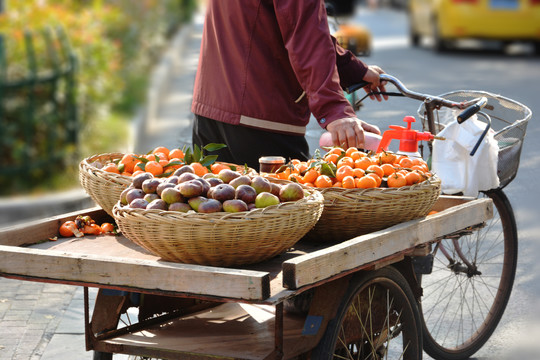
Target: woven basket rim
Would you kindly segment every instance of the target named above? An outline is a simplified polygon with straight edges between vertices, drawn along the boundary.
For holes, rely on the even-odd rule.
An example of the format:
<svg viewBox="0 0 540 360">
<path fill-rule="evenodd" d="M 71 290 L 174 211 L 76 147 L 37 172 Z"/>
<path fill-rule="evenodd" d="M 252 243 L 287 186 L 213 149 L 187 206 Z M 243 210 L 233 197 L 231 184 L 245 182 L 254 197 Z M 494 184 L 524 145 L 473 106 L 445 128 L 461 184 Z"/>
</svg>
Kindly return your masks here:
<svg viewBox="0 0 540 360">
<path fill-rule="evenodd" d="M 299 208 L 305 204 L 310 204 L 323 203 L 324 199 L 323 195 L 318 190 L 312 190 L 309 196 L 303 198 L 297 201 L 285 202 L 276 205 L 272 205 L 265 208 L 257 208 L 247 211 L 232 213 L 223 211 L 212 213 L 199 213 L 194 211 L 184 212 L 154 209 L 143 209 L 131 208 L 121 205 L 120 200 L 113 206 L 113 214 L 135 214 L 143 218 L 147 215 L 151 215 L 154 221 L 155 217 L 167 220 L 177 220 L 181 219 L 188 220 L 207 220 L 210 224 L 216 221 L 237 220 L 247 220 L 251 217 L 263 215 L 268 212 L 281 209 L 292 210 Z"/>
<path fill-rule="evenodd" d="M 411 185 L 406 186 L 389 188 L 385 187 L 368 188 L 366 189 L 356 188 L 348 189 L 340 187 L 319 188 L 317 187 L 313 188 L 323 193 L 329 192 L 344 193 L 355 193 L 361 195 L 363 194 L 368 195 L 376 193 L 402 192 L 415 191 L 420 190 L 425 188 L 436 187 L 440 185 L 441 179 L 434 175 L 429 178 L 419 183 Z"/>
<path fill-rule="evenodd" d="M 107 175 L 113 178 L 130 179 L 131 183 L 132 176 L 123 175 L 109 172 L 96 167 L 92 165 L 92 162 L 105 158 L 112 160 L 120 160 L 127 153 L 114 152 L 109 153 L 97 154 L 85 158 L 80 162 L 79 167 L 82 171 L 82 169 L 86 170 L 90 169 L 92 171 Z M 224 164 L 229 166 L 240 167 L 244 169 L 238 172 L 245 173 L 246 167 L 242 165 L 226 162 L 217 161 L 217 163 Z M 250 167 L 247 167 L 248 173 L 258 174 L 256 170 Z"/>
<path fill-rule="evenodd" d="M 103 154 L 99 154 L 88 157 L 82 160 L 79 165 L 80 170 L 90 172 L 97 173 L 101 175 L 109 178 L 123 184 L 126 183 L 129 185 L 132 181 L 132 177 L 130 176 L 118 174 L 112 172 L 108 172 L 92 165 L 92 162 L 100 160 L 106 158 L 111 160 L 121 159 L 124 154 L 122 153 L 105 153 Z"/>
</svg>

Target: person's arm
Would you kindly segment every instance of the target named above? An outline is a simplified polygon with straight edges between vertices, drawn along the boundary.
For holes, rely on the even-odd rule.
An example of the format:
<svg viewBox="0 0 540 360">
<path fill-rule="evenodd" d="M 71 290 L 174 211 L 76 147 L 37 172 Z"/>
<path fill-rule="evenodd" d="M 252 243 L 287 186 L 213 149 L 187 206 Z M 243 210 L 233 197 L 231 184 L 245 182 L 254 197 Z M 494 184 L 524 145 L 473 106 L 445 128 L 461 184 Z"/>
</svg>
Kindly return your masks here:
<svg viewBox="0 0 540 360">
<path fill-rule="evenodd" d="M 337 45 L 330 35 L 323 2 L 319 0 L 274 0 L 274 6 L 276 15 L 284 43 L 289 55 L 289 59 L 299 82 L 306 93 L 310 109 L 321 126 L 331 132 L 334 144 L 346 147 L 354 146 L 361 147 L 364 143 L 364 130 L 376 133 L 380 133 L 377 127 L 368 124 L 357 119 L 354 110 L 345 97 L 340 82 L 340 75 L 338 68 L 342 69 L 344 79 L 349 71 L 369 81 L 376 72 L 368 67 L 345 50 Z"/>
<path fill-rule="evenodd" d="M 384 83 L 380 83 L 379 75 L 385 72 L 380 67 L 376 66 L 369 66 L 356 57 L 352 52 L 343 48 L 338 44 L 336 39 L 332 35 L 332 40 L 336 50 L 336 63 L 340 79 L 340 83 L 343 89 L 355 84 L 366 81 L 372 84 L 363 88 L 368 93 L 373 92 L 377 93 L 386 91 Z M 370 96 L 371 99 L 381 101 L 382 99 L 381 95 L 376 94 Z M 387 100 L 388 98 L 385 94 L 384 99 Z"/>
<path fill-rule="evenodd" d="M 355 112 L 344 96 L 340 83 L 340 79 L 336 64 L 336 50 L 330 35 L 323 0 L 274 0 L 274 10 L 283 41 L 288 53 L 290 63 L 300 84 L 304 90 L 309 104 L 309 108 L 319 123 L 323 127 L 335 120 L 346 117 L 355 117 Z"/>
</svg>

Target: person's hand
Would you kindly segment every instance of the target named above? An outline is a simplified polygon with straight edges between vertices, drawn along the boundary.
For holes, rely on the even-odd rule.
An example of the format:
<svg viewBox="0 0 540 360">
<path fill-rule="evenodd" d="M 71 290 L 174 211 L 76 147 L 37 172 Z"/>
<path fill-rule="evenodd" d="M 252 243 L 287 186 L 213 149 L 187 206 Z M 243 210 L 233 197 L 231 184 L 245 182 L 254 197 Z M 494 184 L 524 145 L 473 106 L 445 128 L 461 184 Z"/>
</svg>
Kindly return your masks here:
<svg viewBox="0 0 540 360">
<path fill-rule="evenodd" d="M 386 82 L 385 81 L 381 82 L 380 79 L 380 74 L 386 73 L 379 67 L 371 64 L 368 68 L 363 80 L 368 82 L 371 84 L 364 87 L 364 89 L 368 94 L 372 92 L 386 92 L 385 86 Z M 382 98 L 380 94 L 373 94 L 369 97 L 373 100 L 377 99 L 380 102 L 384 96 L 384 100 L 388 100 L 388 96 L 384 94 Z"/>
<path fill-rule="evenodd" d="M 371 132 L 377 134 L 381 133 L 378 127 L 367 123 L 355 117 L 349 117 L 336 120 L 330 123 L 326 128 L 332 135 L 332 141 L 335 146 L 339 146 L 345 149 L 351 147 L 364 148 L 364 131 Z"/>
</svg>

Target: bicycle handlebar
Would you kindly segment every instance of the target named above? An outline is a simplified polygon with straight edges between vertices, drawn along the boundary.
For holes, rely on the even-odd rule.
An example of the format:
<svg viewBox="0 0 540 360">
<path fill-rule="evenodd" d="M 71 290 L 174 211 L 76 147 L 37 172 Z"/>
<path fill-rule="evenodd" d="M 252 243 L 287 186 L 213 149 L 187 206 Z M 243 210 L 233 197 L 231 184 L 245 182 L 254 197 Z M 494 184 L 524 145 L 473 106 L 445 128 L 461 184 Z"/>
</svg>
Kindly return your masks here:
<svg viewBox="0 0 540 360">
<path fill-rule="evenodd" d="M 471 117 L 473 115 L 479 112 L 487 103 L 487 98 L 483 97 L 463 102 L 455 102 L 436 96 L 421 93 L 409 90 L 400 80 L 393 76 L 388 74 L 380 74 L 380 81 L 385 81 L 393 84 L 396 88 L 403 96 L 418 100 L 429 104 L 435 108 L 439 108 L 442 106 L 450 108 L 465 109 L 457 118 L 460 124 Z M 369 82 L 364 81 L 352 85 L 346 88 L 347 93 L 351 93 L 370 84 Z"/>
<path fill-rule="evenodd" d="M 487 98 L 485 97 L 481 97 L 479 101 L 463 111 L 461 114 L 457 116 L 457 121 L 460 125 L 462 123 L 481 110 L 487 103 Z"/>
</svg>

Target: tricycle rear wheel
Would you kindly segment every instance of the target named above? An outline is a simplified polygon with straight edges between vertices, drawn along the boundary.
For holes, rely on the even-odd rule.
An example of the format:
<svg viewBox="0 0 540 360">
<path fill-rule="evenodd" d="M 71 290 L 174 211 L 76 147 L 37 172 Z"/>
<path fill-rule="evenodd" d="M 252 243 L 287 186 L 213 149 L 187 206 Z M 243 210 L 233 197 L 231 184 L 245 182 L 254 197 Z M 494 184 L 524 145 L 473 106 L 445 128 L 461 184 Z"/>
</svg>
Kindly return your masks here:
<svg viewBox="0 0 540 360">
<path fill-rule="evenodd" d="M 422 359 L 422 343 L 420 319 L 415 299 L 409 285 L 403 276 L 394 268 L 389 266 L 375 271 L 369 271 L 359 274 L 352 279 L 334 318 L 330 321 L 323 337 L 317 346 L 312 352 L 312 359 Z"/>
</svg>

